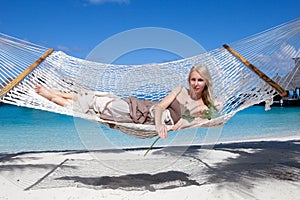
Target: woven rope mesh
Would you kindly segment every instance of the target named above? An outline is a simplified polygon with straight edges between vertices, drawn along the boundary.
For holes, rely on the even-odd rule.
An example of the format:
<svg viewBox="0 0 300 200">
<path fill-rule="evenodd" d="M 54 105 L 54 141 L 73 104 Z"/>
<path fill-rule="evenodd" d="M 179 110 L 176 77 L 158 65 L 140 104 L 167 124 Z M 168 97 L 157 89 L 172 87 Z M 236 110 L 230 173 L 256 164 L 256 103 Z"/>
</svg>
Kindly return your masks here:
<svg viewBox="0 0 300 200">
<path fill-rule="evenodd" d="M 237 112 L 255 104 L 268 100 L 278 94 L 276 90 L 269 85 L 223 47 L 193 57 L 168 63 L 137 65 L 117 65 L 93 62 L 72 57 L 60 51 L 56 51 L 49 56 L 18 84 L 9 91 L 1 100 L 2 102 L 85 118 L 105 124 L 137 137 L 152 137 L 156 135 L 154 126 L 135 124 L 110 122 L 82 113 L 77 113 L 71 109 L 59 106 L 36 94 L 34 90 L 34 85 L 39 84 L 66 92 L 80 92 L 84 90 L 111 92 L 121 97 L 127 97 L 132 96 L 153 101 L 159 101 L 169 93 L 174 87 L 181 86 L 188 87 L 187 82 L 188 73 L 191 67 L 196 64 L 201 64 L 208 67 L 212 76 L 214 97 L 223 103 L 224 107 L 220 112 L 220 117 L 198 126 L 212 126 L 224 123 Z M 299 65 L 296 61 L 300 54 L 300 19 L 273 28 L 233 43 L 230 46 L 285 89 L 291 89 L 293 77 L 297 76 Z M 0 87 L 4 88 L 23 71 L 49 49 L 2 34 L 0 34 Z"/>
</svg>

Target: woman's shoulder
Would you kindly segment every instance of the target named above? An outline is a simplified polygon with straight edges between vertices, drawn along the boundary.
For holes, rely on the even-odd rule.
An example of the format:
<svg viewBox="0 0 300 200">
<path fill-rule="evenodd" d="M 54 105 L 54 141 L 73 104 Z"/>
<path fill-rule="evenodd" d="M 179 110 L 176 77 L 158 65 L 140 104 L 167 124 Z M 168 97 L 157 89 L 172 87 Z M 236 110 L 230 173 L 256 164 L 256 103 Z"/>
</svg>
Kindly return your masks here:
<svg viewBox="0 0 300 200">
<path fill-rule="evenodd" d="M 172 93 L 176 96 L 182 92 L 187 92 L 187 89 L 185 87 L 181 86 L 176 86 L 178 87 L 173 88 Z"/>
<path fill-rule="evenodd" d="M 172 89 L 174 90 L 171 91 L 179 92 L 183 91 L 187 91 L 189 90 L 185 88 L 187 87 L 182 86 L 178 86 Z"/>
</svg>

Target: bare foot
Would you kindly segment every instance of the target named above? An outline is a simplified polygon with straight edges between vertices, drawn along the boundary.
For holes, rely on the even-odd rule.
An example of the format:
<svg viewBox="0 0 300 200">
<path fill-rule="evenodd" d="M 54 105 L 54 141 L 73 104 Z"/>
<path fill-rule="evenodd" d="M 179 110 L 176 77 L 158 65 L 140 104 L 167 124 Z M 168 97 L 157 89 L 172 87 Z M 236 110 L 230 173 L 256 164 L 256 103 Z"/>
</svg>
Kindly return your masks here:
<svg viewBox="0 0 300 200">
<path fill-rule="evenodd" d="M 48 99 L 49 100 L 50 100 L 55 97 L 55 95 L 51 93 L 48 89 L 43 86 L 39 85 L 36 85 L 35 88 L 35 92 L 40 95 Z"/>
</svg>

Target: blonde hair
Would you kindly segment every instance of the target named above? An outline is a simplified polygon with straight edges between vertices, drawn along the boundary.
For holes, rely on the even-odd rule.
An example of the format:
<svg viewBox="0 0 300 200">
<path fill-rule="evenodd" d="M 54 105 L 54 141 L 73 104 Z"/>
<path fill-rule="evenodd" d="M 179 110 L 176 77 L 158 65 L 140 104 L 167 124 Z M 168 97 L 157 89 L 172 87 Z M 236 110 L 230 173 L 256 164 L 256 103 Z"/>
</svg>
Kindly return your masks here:
<svg viewBox="0 0 300 200">
<path fill-rule="evenodd" d="M 203 91 L 202 93 L 202 97 L 203 101 L 204 102 L 206 106 L 210 106 L 214 105 L 213 93 L 212 88 L 213 85 L 211 76 L 209 71 L 207 67 L 203 65 L 198 64 L 194 66 L 190 69 L 190 71 L 188 77 L 188 82 L 190 86 L 190 81 L 191 73 L 195 71 L 199 73 L 203 78 L 206 84 L 206 86 Z"/>
</svg>

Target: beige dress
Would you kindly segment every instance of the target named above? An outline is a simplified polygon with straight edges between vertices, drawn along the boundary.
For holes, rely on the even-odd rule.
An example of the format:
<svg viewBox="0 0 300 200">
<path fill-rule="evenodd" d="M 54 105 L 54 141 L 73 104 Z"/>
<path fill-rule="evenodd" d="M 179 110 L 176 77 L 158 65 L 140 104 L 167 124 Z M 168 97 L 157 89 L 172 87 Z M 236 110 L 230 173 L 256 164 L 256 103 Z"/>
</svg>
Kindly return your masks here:
<svg viewBox="0 0 300 200">
<path fill-rule="evenodd" d="M 109 92 L 97 92 L 85 91 L 78 94 L 76 100 L 73 104 L 73 109 L 79 112 L 97 116 L 102 119 L 111 121 L 120 122 L 134 123 L 141 124 L 154 124 L 154 115 L 156 103 L 148 100 L 140 100 L 134 97 L 131 97 L 123 99 Z M 174 124 L 170 114 L 170 110 L 165 110 L 162 115 L 162 122 L 169 125 Z"/>
</svg>

